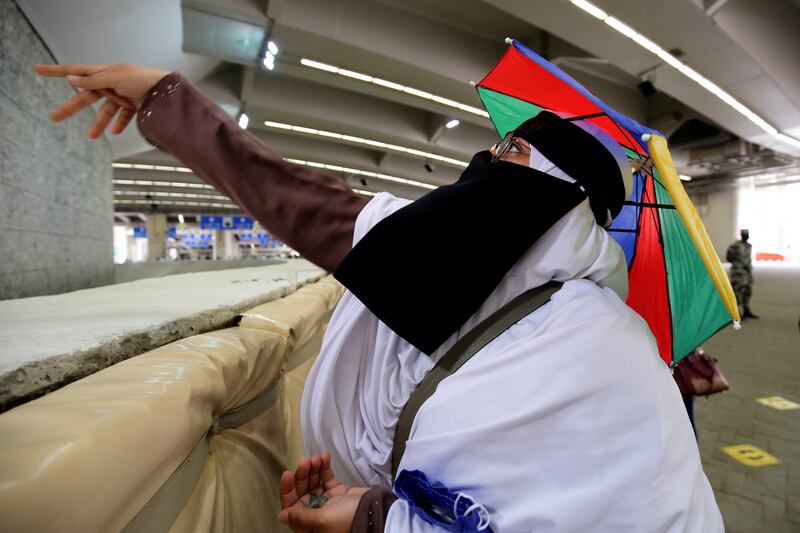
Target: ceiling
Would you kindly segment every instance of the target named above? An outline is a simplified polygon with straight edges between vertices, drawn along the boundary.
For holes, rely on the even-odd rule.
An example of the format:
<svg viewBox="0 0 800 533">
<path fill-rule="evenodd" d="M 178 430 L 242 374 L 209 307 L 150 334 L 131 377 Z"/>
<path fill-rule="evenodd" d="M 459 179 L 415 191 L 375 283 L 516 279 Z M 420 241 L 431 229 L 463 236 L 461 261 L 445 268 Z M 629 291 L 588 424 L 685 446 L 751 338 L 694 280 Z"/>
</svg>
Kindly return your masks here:
<svg viewBox="0 0 800 533">
<path fill-rule="evenodd" d="M 250 131 L 287 158 L 324 165 L 359 190 L 371 193 L 385 190 L 414 200 L 430 188 L 390 179 L 395 177 L 432 186 L 453 182 L 473 153 L 494 144 L 496 136 L 469 81 L 482 79 L 506 49 L 503 39 L 511 35 L 553 61 L 617 110 L 674 138 L 674 154 L 679 170 L 694 177 L 693 186 L 766 170 L 780 174 L 797 167 L 800 149 L 778 141 L 728 105 L 644 49 L 565 0 L 175 0 L 17 0 L 60 62 L 129 62 L 182 72 L 235 118 L 246 112 Z M 784 133 L 800 137 L 800 65 L 793 51 L 800 50 L 800 7 L 797 0 L 593 0 L 595 4 L 670 51 Z M 122 135 L 108 139 L 120 168 L 114 170 L 117 211 L 183 213 L 236 212 L 236 207 L 165 153 L 155 150 L 132 128 Z M 300 64 L 302 57 L 391 82 L 378 84 Z M 268 39 L 279 46 L 275 70 L 267 70 L 260 61 Z M 657 92 L 646 97 L 637 86 L 647 79 Z M 448 130 L 443 124 L 455 117 L 460 125 Z M 275 127 L 275 123 L 299 126 L 300 130 Z M 392 83 L 412 88 L 412 92 L 391 88 Z M 420 97 L 418 91 L 438 96 L 440 100 Z M 340 134 L 321 136 L 307 129 Z"/>
</svg>

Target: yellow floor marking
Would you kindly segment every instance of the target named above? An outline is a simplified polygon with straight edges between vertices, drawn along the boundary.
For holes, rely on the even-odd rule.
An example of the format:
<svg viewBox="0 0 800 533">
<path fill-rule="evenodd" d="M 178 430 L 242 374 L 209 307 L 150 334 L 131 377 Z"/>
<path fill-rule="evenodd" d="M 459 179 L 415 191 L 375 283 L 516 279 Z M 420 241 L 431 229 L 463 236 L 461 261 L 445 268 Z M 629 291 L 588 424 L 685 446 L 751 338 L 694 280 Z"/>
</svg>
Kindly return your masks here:
<svg viewBox="0 0 800 533">
<path fill-rule="evenodd" d="M 791 401 L 786 399 L 779 396 L 771 396 L 757 399 L 758 402 L 762 404 L 773 408 L 777 410 L 791 410 L 800 408 L 800 404 Z"/>
<path fill-rule="evenodd" d="M 733 458 L 746 465 L 752 467 L 758 467 L 779 464 L 780 462 L 777 458 L 762 450 L 750 444 L 740 444 L 731 446 L 723 447 L 722 450 Z"/>
</svg>

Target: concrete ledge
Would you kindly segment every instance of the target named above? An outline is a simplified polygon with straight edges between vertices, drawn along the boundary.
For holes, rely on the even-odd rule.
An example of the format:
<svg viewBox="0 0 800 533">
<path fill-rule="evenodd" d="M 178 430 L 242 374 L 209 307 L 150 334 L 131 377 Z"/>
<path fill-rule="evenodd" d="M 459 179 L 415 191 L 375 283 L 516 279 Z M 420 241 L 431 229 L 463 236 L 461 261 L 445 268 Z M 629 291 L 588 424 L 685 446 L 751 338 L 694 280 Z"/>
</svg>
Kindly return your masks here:
<svg viewBox="0 0 800 533">
<path fill-rule="evenodd" d="M 252 307 L 287 295 L 303 285 L 317 281 L 325 272 L 302 258 L 276 265 L 167 276 L 49 296 L 0 301 L 0 413 L 120 361 L 182 338 L 228 326 L 238 314 Z"/>
<path fill-rule="evenodd" d="M 114 264 L 114 277 L 115 283 L 126 283 L 142 279 L 198 272 L 215 271 L 236 268 L 258 267 L 285 263 L 286 259 L 265 259 L 248 258 L 235 260 L 196 260 L 143 262 L 126 264 Z"/>
</svg>

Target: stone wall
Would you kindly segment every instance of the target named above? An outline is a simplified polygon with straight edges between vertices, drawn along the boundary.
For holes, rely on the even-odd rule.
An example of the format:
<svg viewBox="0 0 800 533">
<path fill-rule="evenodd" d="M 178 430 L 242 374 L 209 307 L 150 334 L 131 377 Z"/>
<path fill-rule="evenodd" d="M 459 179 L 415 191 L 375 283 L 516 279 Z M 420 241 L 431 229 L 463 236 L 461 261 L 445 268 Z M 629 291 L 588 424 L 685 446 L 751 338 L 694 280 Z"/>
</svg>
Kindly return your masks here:
<svg viewBox="0 0 800 533">
<path fill-rule="evenodd" d="M 41 78 L 32 71 L 33 63 L 54 63 L 53 57 L 13 0 L 0 0 L 0 299 L 14 298 L 59 293 L 113 282 L 112 241 L 113 211 L 111 173 L 111 150 L 106 140 L 90 141 L 86 136 L 95 116 L 86 112 L 66 123 L 54 124 L 47 119 L 51 111 L 74 93 L 63 80 Z"/>
</svg>

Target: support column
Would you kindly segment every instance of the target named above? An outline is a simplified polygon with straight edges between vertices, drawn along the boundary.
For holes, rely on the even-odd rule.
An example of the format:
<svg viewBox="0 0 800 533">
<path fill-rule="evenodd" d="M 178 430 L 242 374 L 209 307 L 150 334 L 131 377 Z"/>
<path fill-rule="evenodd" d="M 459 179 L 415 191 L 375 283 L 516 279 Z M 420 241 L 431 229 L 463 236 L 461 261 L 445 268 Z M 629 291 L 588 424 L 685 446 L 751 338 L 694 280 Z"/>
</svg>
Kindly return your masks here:
<svg viewBox="0 0 800 533">
<path fill-rule="evenodd" d="M 240 259 L 242 254 L 239 245 L 238 241 L 232 231 L 224 231 L 225 241 L 225 248 L 224 259 Z"/>
<path fill-rule="evenodd" d="M 166 255 L 167 219 L 166 214 L 156 213 L 158 214 L 148 214 L 146 219 L 148 251 L 147 260 L 152 261 L 163 260 Z"/>
<path fill-rule="evenodd" d="M 213 230 L 212 237 L 212 260 L 217 260 L 224 259 L 225 245 L 224 238 L 225 231 L 221 230 Z"/>
</svg>

